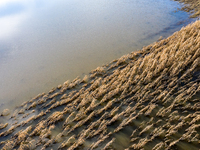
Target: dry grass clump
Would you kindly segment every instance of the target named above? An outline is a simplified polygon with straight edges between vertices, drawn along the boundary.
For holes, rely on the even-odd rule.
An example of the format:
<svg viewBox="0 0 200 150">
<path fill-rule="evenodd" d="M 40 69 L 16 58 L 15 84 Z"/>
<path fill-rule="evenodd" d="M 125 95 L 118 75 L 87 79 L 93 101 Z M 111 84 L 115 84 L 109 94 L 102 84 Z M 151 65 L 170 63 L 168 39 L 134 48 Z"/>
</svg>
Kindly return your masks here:
<svg viewBox="0 0 200 150">
<path fill-rule="evenodd" d="M 68 147 L 74 143 L 75 141 L 75 135 L 72 136 L 67 140 L 62 143 L 59 147 L 58 149 L 62 149 L 66 147 Z"/>
<path fill-rule="evenodd" d="M 49 125 L 52 124 L 53 124 L 58 121 L 62 119 L 63 119 L 63 113 L 59 111 L 55 111 L 57 112 L 54 112 L 51 116 L 47 118 L 47 121 Z"/>
<path fill-rule="evenodd" d="M 6 128 L 8 125 L 8 123 L 4 123 L 6 124 L 0 124 L 0 130 Z"/>
<path fill-rule="evenodd" d="M 33 99 L 23 104 L 15 110 L 7 124 L 0 124 L 0 148 L 5 149 L 50 149 L 87 149 L 130 149 L 152 149 L 156 150 L 163 149 L 179 149 L 198 150 L 200 146 L 200 43 L 200 20 L 187 26 L 166 39 L 157 42 L 145 47 L 140 51 L 129 54 L 105 66 L 98 68 L 82 79 L 77 78 L 71 82 L 67 82 L 53 89 L 48 93 L 39 95 Z"/>
<path fill-rule="evenodd" d="M 10 110 L 8 109 L 4 109 L 0 116 L 8 116 L 10 114 Z"/>
<path fill-rule="evenodd" d="M 189 12 L 193 13 L 192 14 L 191 17 L 196 18 L 194 17 L 199 17 L 200 15 L 200 1 L 198 0 L 176 0 L 174 1 L 178 1 L 185 4 L 182 8 L 182 10 Z"/>
</svg>

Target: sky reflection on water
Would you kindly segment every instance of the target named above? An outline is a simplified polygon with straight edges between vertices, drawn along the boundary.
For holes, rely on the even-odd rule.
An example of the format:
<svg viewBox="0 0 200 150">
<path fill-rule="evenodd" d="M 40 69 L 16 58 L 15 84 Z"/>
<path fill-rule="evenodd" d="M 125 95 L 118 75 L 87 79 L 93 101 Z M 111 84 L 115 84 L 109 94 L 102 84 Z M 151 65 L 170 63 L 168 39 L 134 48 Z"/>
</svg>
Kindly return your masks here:
<svg viewBox="0 0 200 150">
<path fill-rule="evenodd" d="M 185 24 L 176 25 L 178 22 L 188 20 L 188 15 L 183 12 L 174 13 L 178 6 L 176 2 L 165 0 L 108 0 L 32 0 L 0 0 L 0 64 L 0 104 L 11 102 L 13 106 L 31 98 L 39 93 L 45 92 L 69 79 L 71 80 L 86 73 L 95 68 L 132 51 L 140 49 L 144 46 L 156 40 L 161 36 L 168 36 L 173 32 L 181 28 Z M 175 25 L 172 29 L 168 28 Z"/>
</svg>

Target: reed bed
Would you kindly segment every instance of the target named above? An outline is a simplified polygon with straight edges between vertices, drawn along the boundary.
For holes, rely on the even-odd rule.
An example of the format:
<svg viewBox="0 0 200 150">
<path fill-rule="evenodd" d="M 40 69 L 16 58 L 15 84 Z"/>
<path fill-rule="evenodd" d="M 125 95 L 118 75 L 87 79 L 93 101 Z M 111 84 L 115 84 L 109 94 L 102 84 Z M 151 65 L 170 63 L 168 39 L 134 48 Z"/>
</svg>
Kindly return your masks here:
<svg viewBox="0 0 200 150">
<path fill-rule="evenodd" d="M 200 21 L 197 21 L 192 24 L 190 24 L 166 39 L 154 43 L 137 52 L 133 52 L 109 63 L 92 71 L 82 79 L 78 77 L 71 82 L 68 81 L 51 90 L 47 93 L 43 93 L 28 101 L 19 106 L 13 113 L 8 110 L 2 111 L 1 118 L 5 117 L 9 117 L 7 122 L 0 124 L 0 147 L 4 150 L 9 150 L 16 149 L 20 150 L 31 149 L 92 149 L 114 149 L 119 150 L 124 149 L 128 150 L 137 149 L 151 149 L 155 150 L 170 149 L 176 149 L 199 150 L 200 144 Z"/>
<path fill-rule="evenodd" d="M 174 0 L 180 2 L 184 4 L 182 8 L 180 9 L 191 13 L 191 17 L 194 18 L 199 17 L 200 15 L 200 8 L 199 10 L 200 6 L 200 0 Z"/>
</svg>

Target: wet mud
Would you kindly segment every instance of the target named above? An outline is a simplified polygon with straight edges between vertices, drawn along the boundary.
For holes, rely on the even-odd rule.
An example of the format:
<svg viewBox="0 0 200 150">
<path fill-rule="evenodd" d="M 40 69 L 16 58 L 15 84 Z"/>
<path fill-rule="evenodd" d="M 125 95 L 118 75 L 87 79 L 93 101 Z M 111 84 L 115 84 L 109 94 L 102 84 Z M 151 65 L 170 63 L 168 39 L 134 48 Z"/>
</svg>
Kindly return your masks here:
<svg viewBox="0 0 200 150">
<path fill-rule="evenodd" d="M 63 84 L 51 90 L 47 93 L 43 93 L 28 101 L 23 103 L 12 112 L 7 109 L 1 112 L 0 120 L 4 120 L 0 125 L 0 148 L 6 150 L 11 150 L 16 149 L 20 150 L 31 149 L 82 149 L 80 150 L 89 149 L 110 149 L 123 150 L 121 149 L 134 150 L 140 149 L 149 150 L 155 150 L 174 149 L 181 150 L 185 149 L 190 150 L 199 150 L 200 146 L 200 21 L 195 21 L 166 39 L 158 41 L 148 46 L 137 52 L 134 52 L 124 56 L 92 71 L 82 79 L 78 77 L 71 82 L 67 81 Z"/>
</svg>

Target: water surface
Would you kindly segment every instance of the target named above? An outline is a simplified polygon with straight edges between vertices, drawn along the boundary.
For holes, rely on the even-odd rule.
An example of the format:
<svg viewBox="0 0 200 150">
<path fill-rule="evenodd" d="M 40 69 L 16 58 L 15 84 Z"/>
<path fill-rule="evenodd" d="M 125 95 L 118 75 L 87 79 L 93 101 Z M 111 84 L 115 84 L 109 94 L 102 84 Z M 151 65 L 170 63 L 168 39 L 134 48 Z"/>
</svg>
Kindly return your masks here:
<svg viewBox="0 0 200 150">
<path fill-rule="evenodd" d="M 161 36 L 166 37 L 190 22 L 188 14 L 180 11 L 176 11 L 179 6 L 178 3 L 168 0 L 76 0 L 13 0 L 4 0 L 0 2 L 0 96 L 0 108 L 11 107 L 16 106 L 40 93 L 45 92 L 69 79 L 71 80 L 78 76 L 82 76 L 98 66 L 105 64 L 123 55 L 140 49 L 144 46 L 156 41 Z"/>
</svg>

